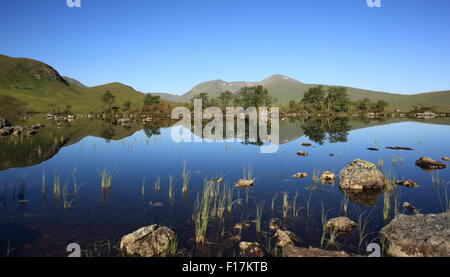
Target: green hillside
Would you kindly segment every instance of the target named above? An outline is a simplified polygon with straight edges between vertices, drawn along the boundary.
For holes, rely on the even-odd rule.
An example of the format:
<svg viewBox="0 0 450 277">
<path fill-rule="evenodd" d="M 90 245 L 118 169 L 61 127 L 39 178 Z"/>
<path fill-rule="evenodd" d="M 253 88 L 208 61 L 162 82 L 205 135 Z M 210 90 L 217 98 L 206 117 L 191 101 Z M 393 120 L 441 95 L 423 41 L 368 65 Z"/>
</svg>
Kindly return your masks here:
<svg viewBox="0 0 450 277">
<path fill-rule="evenodd" d="M 71 105 L 71 111 L 84 113 L 101 111 L 104 105 L 101 101 L 101 95 L 108 90 L 116 97 L 116 103 L 120 105 L 129 100 L 134 108 L 142 105 L 145 94 L 139 92 L 128 86 L 118 83 L 114 83 L 93 87 L 86 87 L 74 79 L 64 78 L 53 68 L 41 62 L 29 59 L 21 58 L 11 58 L 0 54 L 0 112 L 8 114 L 18 110 L 37 111 L 41 112 L 50 111 L 55 108 L 59 108 L 64 109 L 67 105 Z"/>
</svg>

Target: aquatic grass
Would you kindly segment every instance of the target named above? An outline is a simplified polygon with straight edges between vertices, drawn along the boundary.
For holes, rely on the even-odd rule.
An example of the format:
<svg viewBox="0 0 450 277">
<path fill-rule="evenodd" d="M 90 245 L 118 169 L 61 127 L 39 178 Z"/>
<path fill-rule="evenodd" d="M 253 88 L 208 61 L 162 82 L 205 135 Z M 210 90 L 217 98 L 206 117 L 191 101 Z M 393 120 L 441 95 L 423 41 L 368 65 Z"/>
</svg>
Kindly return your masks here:
<svg viewBox="0 0 450 277">
<path fill-rule="evenodd" d="M 289 207 L 289 203 L 288 194 L 287 192 L 283 192 L 283 218 L 287 218 L 288 217 Z"/>
<path fill-rule="evenodd" d="M 206 240 L 206 234 L 207 230 L 211 217 L 212 193 L 213 193 L 212 188 L 210 182 L 204 181 L 204 185 L 203 192 L 197 195 L 197 198 L 194 205 L 193 214 L 193 219 L 195 227 L 195 240 L 197 244 L 204 244 Z"/>
<path fill-rule="evenodd" d="M 320 245 L 323 246 L 326 238 L 327 231 L 326 226 L 328 219 L 328 214 L 329 210 L 325 210 L 325 206 L 323 202 L 321 202 L 321 216 L 322 230 L 322 234 L 320 242 Z"/>
<path fill-rule="evenodd" d="M 227 209 L 228 213 L 231 213 L 232 212 L 232 208 L 234 203 L 233 198 L 233 190 L 232 188 L 228 188 L 227 193 L 226 191 L 227 205 Z"/>
<path fill-rule="evenodd" d="M 163 252 L 161 256 L 164 257 L 175 257 L 177 253 L 178 249 L 178 242 L 179 240 L 177 236 L 175 236 L 175 237 L 169 240 L 169 242 L 167 250 L 164 252 Z"/>
<path fill-rule="evenodd" d="M 256 222 L 255 220 L 256 226 L 256 232 L 261 232 L 261 226 L 262 218 L 264 207 L 265 202 L 263 199 L 260 203 L 256 202 Z"/>
<path fill-rule="evenodd" d="M 100 172 L 101 180 L 101 188 L 104 189 L 110 189 L 112 184 L 112 179 L 114 174 L 111 172 L 106 168 Z"/>
<path fill-rule="evenodd" d="M 344 200 L 341 202 L 341 206 L 343 210 L 344 214 L 344 216 L 347 216 L 348 211 L 348 207 L 349 199 L 346 195 L 344 195 Z"/>
<path fill-rule="evenodd" d="M 169 200 L 171 200 L 171 202 L 174 198 L 174 185 L 173 176 L 171 176 L 173 175 L 169 176 Z"/>
<path fill-rule="evenodd" d="M 187 193 L 188 189 L 189 182 L 191 177 L 191 174 L 189 170 L 187 170 L 187 168 L 186 161 L 183 162 L 182 177 L 182 193 Z"/>
<path fill-rule="evenodd" d="M 307 197 L 303 195 L 304 199 L 305 199 L 306 209 L 306 216 L 309 217 L 310 217 L 311 213 L 311 201 L 312 193 L 310 193 L 308 198 L 305 198 Z"/>
<path fill-rule="evenodd" d="M 380 169 L 382 169 L 384 165 L 384 161 L 383 158 L 379 157 L 377 160 L 377 167 Z"/>
<path fill-rule="evenodd" d="M 141 184 L 140 193 L 142 198 L 144 199 L 145 195 L 145 185 L 146 177 L 144 176 Z"/>
<path fill-rule="evenodd" d="M 312 180 L 314 184 L 318 184 L 320 181 L 321 169 L 314 169 L 313 171 Z"/>
<path fill-rule="evenodd" d="M 156 193 L 159 193 L 161 189 L 161 187 L 160 176 L 158 176 L 154 184 L 154 189 Z"/>
<path fill-rule="evenodd" d="M 363 221 L 364 214 L 367 212 L 365 211 L 361 213 L 359 211 L 355 205 L 355 210 L 358 218 L 357 222 L 358 234 L 358 241 L 359 241 L 358 245 L 360 248 L 363 242 L 366 238 L 368 236 L 373 233 L 366 233 L 366 229 L 369 222 L 369 219 L 371 215 L 375 208 L 375 206 L 372 208 L 364 220 Z"/>
<path fill-rule="evenodd" d="M 383 218 L 385 222 L 387 222 L 389 218 L 389 216 L 391 205 L 391 199 L 389 190 L 384 192 L 383 210 Z"/>
<path fill-rule="evenodd" d="M 43 198 L 45 198 L 46 192 L 46 176 L 44 167 L 42 167 L 41 172 L 41 193 Z"/>
<path fill-rule="evenodd" d="M 55 173 L 53 183 L 53 194 L 55 199 L 58 200 L 60 198 L 61 192 L 61 186 L 60 175 Z"/>
<path fill-rule="evenodd" d="M 272 197 L 271 204 L 271 211 L 273 212 L 275 209 L 275 204 L 277 197 L 277 193 Z"/>
<path fill-rule="evenodd" d="M 253 170 L 251 166 L 250 167 L 250 163 L 248 166 L 244 167 L 243 174 L 243 179 L 246 180 L 252 180 L 253 178 Z"/>
<path fill-rule="evenodd" d="M 397 167 L 398 161 L 398 157 L 394 155 L 393 155 L 391 159 L 391 163 L 392 167 Z"/>
<path fill-rule="evenodd" d="M 434 171 L 436 172 L 433 172 L 431 178 L 432 178 L 432 182 L 433 186 L 435 186 L 439 191 L 440 183 L 441 185 L 441 180 L 440 175 L 438 171 Z"/>
<path fill-rule="evenodd" d="M 68 183 L 67 181 L 63 187 L 62 191 L 63 205 L 64 209 L 68 209 L 72 207 L 72 201 L 69 201 L 68 198 Z"/>
</svg>

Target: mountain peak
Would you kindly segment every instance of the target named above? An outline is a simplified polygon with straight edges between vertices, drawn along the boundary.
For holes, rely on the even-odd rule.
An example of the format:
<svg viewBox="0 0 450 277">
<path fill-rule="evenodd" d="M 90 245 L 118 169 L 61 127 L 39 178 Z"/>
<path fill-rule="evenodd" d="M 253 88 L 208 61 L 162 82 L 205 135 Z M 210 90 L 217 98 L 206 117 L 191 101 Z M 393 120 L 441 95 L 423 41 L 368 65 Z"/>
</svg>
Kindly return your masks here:
<svg viewBox="0 0 450 277">
<path fill-rule="evenodd" d="M 262 82 L 273 81 L 292 81 L 302 83 L 294 79 L 284 75 L 280 74 L 273 74 L 262 81 Z"/>
</svg>

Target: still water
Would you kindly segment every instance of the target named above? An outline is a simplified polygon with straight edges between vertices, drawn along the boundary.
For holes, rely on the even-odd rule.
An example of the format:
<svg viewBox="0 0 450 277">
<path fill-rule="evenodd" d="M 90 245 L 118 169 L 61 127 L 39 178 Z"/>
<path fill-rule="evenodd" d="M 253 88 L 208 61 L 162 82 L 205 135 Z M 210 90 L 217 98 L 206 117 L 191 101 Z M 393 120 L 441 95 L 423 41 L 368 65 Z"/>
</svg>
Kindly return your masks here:
<svg viewBox="0 0 450 277">
<path fill-rule="evenodd" d="M 0 138 L 0 256 L 67 256 L 66 247 L 71 241 L 80 244 L 85 255 L 118 255 L 117 244 L 122 236 L 143 226 L 157 223 L 172 228 L 178 234 L 178 248 L 184 250 L 183 255 L 202 256 L 239 256 L 238 240 L 233 239 L 239 232 L 233 228 L 236 223 L 247 222 L 251 225 L 240 234 L 243 241 L 258 241 L 274 256 L 272 234 L 267 226 L 271 218 L 281 218 L 283 228 L 295 233 L 300 239 L 297 245 L 341 249 L 353 254 L 364 254 L 366 245 L 377 240 L 378 231 L 398 213 L 406 213 L 400 205 L 405 201 L 410 202 L 423 213 L 437 213 L 445 211 L 448 202 L 446 186 L 450 178 L 449 168 L 426 173 L 413 163 L 423 155 L 438 160 L 449 155 L 450 119 L 444 118 L 425 121 L 413 121 L 394 119 L 383 121 L 365 121 L 336 119 L 315 121 L 287 120 L 280 122 L 280 147 L 275 154 L 262 154 L 259 147 L 250 143 L 228 142 L 173 143 L 170 123 L 147 127 L 137 124 L 128 127 L 118 126 L 98 120 L 77 120 L 59 127 L 55 123 L 39 119 L 47 126 L 32 138 Z M 417 188 L 396 187 L 390 192 L 346 199 L 337 182 L 326 185 L 313 180 L 314 172 L 332 171 L 337 175 L 344 166 L 358 157 L 375 163 L 385 175 L 393 179 L 412 179 L 421 185 Z M 212 220 L 206 235 L 208 244 L 198 247 L 195 243 L 192 216 L 194 203 L 206 180 L 223 176 L 223 184 L 231 187 L 249 167 L 256 181 L 253 188 L 245 189 L 233 188 L 233 205 L 231 213 L 225 213 L 222 225 Z M 337 237 L 337 244 L 321 246 L 322 230 L 321 218 L 326 211 L 327 218 L 346 215 L 357 223 L 359 217 L 365 226 L 362 239 L 356 229 L 351 234 Z M 261 233 L 256 233 L 254 224 L 256 203 L 264 204 Z M 184 162 L 191 175 L 187 193 L 181 193 L 181 175 Z M 111 190 L 102 190 L 100 174 L 105 168 L 112 174 Z M 282 218 L 283 193 L 287 193 L 290 208 L 288 217 Z M 54 196 L 53 185 L 58 176 L 62 192 L 59 197 Z M 169 200 L 169 176 L 173 176 L 174 198 Z M 414 151 L 388 150 L 388 146 L 412 147 Z M 290 178 L 296 172 L 305 172 L 309 177 L 302 179 Z M 155 191 L 154 184 L 160 177 L 161 191 Z M 296 151 L 305 151 L 310 154 L 305 157 L 296 156 Z M 305 142 L 312 143 L 310 147 L 300 146 Z M 368 151 L 369 147 L 379 148 L 379 151 Z"/>
</svg>

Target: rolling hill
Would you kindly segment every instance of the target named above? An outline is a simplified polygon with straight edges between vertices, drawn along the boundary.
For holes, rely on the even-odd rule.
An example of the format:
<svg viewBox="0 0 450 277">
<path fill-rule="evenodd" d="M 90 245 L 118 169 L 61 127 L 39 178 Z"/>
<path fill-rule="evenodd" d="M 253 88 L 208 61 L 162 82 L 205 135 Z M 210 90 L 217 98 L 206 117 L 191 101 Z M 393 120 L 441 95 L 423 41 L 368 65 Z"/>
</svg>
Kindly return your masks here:
<svg viewBox="0 0 450 277">
<path fill-rule="evenodd" d="M 227 82 L 220 80 L 215 80 L 199 84 L 186 93 L 180 96 L 169 94 L 158 94 L 163 98 L 175 102 L 188 102 L 194 96 L 203 92 L 208 93 L 210 97 L 215 97 L 226 90 L 236 93 L 243 87 L 261 85 L 268 89 L 269 93 L 276 98 L 278 104 L 286 104 L 291 100 L 300 100 L 308 89 L 319 84 L 306 84 L 286 76 L 280 75 L 273 75 L 259 82 Z M 382 99 L 388 101 L 392 107 L 407 108 L 418 104 L 439 106 L 442 107 L 450 107 L 450 91 L 432 92 L 410 95 L 402 95 L 393 93 L 374 91 L 350 87 L 346 87 L 349 98 L 353 101 L 359 100 L 365 98 L 375 101 Z M 322 85 L 328 87 L 331 85 Z"/>
<path fill-rule="evenodd" d="M 69 104 L 73 112 L 82 113 L 97 112 L 102 110 L 104 105 L 101 101 L 101 95 L 109 90 L 116 98 L 116 104 L 121 105 L 127 101 L 131 101 L 131 107 L 136 108 L 142 105 L 145 94 L 136 90 L 129 86 L 117 82 L 91 87 L 87 87 L 77 80 L 62 76 L 52 67 L 44 63 L 35 60 L 24 58 L 16 58 L 0 55 L 0 112 L 3 116 L 10 117 L 20 111 L 48 112 L 56 108 L 63 109 Z M 198 84 L 186 93 L 180 96 L 167 93 L 152 93 L 169 102 L 189 102 L 192 97 L 203 92 L 215 97 L 224 91 L 228 90 L 234 93 L 239 92 L 241 88 L 248 86 L 263 85 L 277 100 L 277 104 L 286 104 L 291 100 L 300 100 L 307 89 L 317 84 L 306 84 L 286 76 L 280 75 L 273 75 L 259 82 L 228 82 L 220 80 L 215 80 Z M 423 105 L 450 108 L 450 91 L 431 92 L 412 95 L 405 95 L 367 90 L 357 88 L 347 87 L 349 98 L 354 101 L 365 98 L 375 101 L 382 99 L 390 102 L 390 107 L 407 108 L 419 104 Z"/>
<path fill-rule="evenodd" d="M 66 77 L 62 77 L 57 71 L 50 66 L 38 61 L 24 58 L 12 58 L 4 55 L 0 55 L 0 112 L 4 114 L 10 114 L 18 110 L 23 110 L 45 112 L 57 108 L 64 109 L 67 105 L 71 105 L 71 111 L 85 113 L 100 111 L 104 105 L 101 101 L 101 95 L 108 90 L 116 97 L 116 103 L 120 105 L 129 100 L 132 107 L 137 107 L 142 105 L 145 94 L 125 85 L 118 83 L 113 83 L 92 87 L 87 87 L 80 82 L 74 79 Z"/>
</svg>

